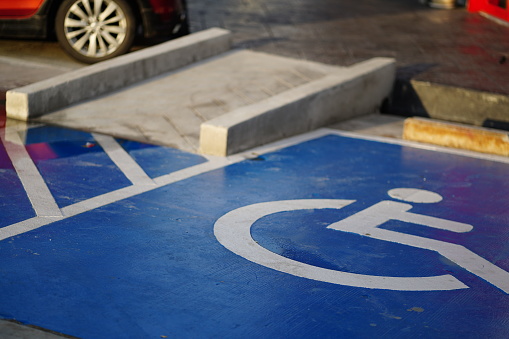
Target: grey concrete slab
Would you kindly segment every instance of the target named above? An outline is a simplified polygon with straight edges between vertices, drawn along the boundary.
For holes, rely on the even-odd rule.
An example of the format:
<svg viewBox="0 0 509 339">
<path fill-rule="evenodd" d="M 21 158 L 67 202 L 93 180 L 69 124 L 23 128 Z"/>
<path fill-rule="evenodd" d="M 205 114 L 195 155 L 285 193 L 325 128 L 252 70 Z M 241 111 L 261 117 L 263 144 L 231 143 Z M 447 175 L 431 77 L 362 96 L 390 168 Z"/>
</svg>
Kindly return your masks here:
<svg viewBox="0 0 509 339">
<path fill-rule="evenodd" d="M 189 0 L 189 14 L 192 30 L 198 30 L 217 25 L 233 32 L 233 47 L 241 47 L 263 52 L 342 66 L 347 66 L 375 57 L 391 57 L 397 60 L 396 85 L 390 100 L 384 108 L 386 113 L 412 116 L 416 115 L 475 124 L 479 121 L 487 120 L 485 126 L 508 129 L 507 114 L 507 103 L 502 100 L 485 104 L 483 97 L 493 94 L 509 96 L 509 82 L 507 76 L 509 69 L 509 28 L 482 16 L 478 13 L 470 13 L 463 7 L 447 10 L 432 9 L 418 1 L 398 0 L 389 1 L 379 0 L 321 0 L 277 0 L 223 0 L 209 1 Z M 502 111 L 506 118 L 492 119 Z"/>
<path fill-rule="evenodd" d="M 19 58 L 11 57 L 2 55 L 0 58 L 0 93 L 5 92 L 8 90 L 24 86 L 63 74 L 72 70 L 80 68 L 67 65 L 49 65 L 44 63 L 24 60 Z"/>
<path fill-rule="evenodd" d="M 14 39 L 8 39 L 0 38 L 0 55 L 4 58 L 11 58 L 21 62 L 43 65 L 43 66 L 72 69 L 79 69 L 87 65 L 72 58 L 64 51 L 56 40 L 49 39 L 45 40 L 23 39 L 24 38 Z"/>
<path fill-rule="evenodd" d="M 413 80 L 411 83 L 429 117 L 441 120 L 470 124 L 477 126 L 498 127 L 497 124 L 502 125 L 509 126 L 509 96 L 495 93 L 491 93 L 424 82 Z"/>
<path fill-rule="evenodd" d="M 34 327 L 26 326 L 10 321 L 0 320 L 0 338 L 7 339 L 52 339 L 73 338 L 73 337 L 61 335 L 36 328 Z"/>
<path fill-rule="evenodd" d="M 339 123 L 328 126 L 329 128 L 344 131 L 353 132 L 364 135 L 398 139 L 402 139 L 405 118 L 400 116 L 381 114 L 372 114 L 343 121 Z"/>
<path fill-rule="evenodd" d="M 94 100 L 69 107 L 41 117 L 38 121 L 72 128 L 98 132 L 134 140 L 170 146 L 193 152 L 199 152 L 200 124 L 222 116 L 237 109 L 262 102 L 274 97 L 316 82 L 335 74 L 339 76 L 350 69 L 245 50 L 239 50 L 208 59 L 185 68 L 156 77 Z M 264 131 L 256 130 L 261 135 Z"/>
<path fill-rule="evenodd" d="M 8 91 L 6 95 L 6 109 L 8 117 L 23 120 L 39 116 L 53 111 L 118 89 L 160 74 L 166 72 L 177 69 L 195 62 L 229 50 L 231 45 L 230 32 L 219 28 L 214 28 L 177 39 L 86 67 L 19 88 Z"/>
<path fill-rule="evenodd" d="M 384 99 L 388 97 L 391 91 L 395 76 L 395 60 L 387 58 L 375 58 L 366 61 L 272 97 L 258 103 L 243 107 L 202 124 L 200 138 L 200 153 L 222 156 L 233 154 L 280 139 L 309 131 L 343 120 L 375 112 L 379 109 Z"/>
</svg>

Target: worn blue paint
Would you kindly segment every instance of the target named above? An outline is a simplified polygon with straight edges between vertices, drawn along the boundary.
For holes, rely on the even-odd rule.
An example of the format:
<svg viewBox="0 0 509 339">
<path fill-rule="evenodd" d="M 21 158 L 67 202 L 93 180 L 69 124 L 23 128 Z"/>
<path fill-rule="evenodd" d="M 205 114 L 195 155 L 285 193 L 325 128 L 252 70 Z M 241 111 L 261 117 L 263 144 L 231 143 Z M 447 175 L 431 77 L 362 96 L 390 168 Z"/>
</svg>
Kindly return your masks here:
<svg viewBox="0 0 509 339">
<path fill-rule="evenodd" d="M 119 143 L 143 169 L 151 178 L 154 178 L 183 169 L 195 165 L 202 163 L 206 161 L 203 157 L 171 148 L 147 144 L 128 140 L 118 139 Z"/>
<path fill-rule="evenodd" d="M 38 126 L 27 129 L 25 137 L 25 144 L 52 143 L 62 141 L 84 141 L 95 142 L 92 136 L 90 133 L 76 130 L 72 130 L 58 127 L 54 126 Z"/>
<path fill-rule="evenodd" d="M 35 216 L 35 212 L 32 207 L 21 182 L 18 177 L 11 161 L 8 156 L 4 145 L 0 143 L 0 209 L 1 213 L 0 222 L 0 227 L 4 227 L 13 223 L 27 219 Z"/>
<path fill-rule="evenodd" d="M 27 130 L 26 149 L 43 177 L 58 205 L 63 207 L 124 187 L 131 185 L 131 183 L 112 161 L 95 140 L 91 134 L 78 131 L 67 130 L 55 127 L 44 126 Z"/>
<path fill-rule="evenodd" d="M 413 212 L 473 224 L 473 232 L 457 234 L 395 222 L 387 223 L 387 228 L 462 245 L 509 271 L 509 199 L 508 164 L 395 145 L 330 135 L 204 174 L 67 219 L 19 236 L 0 242 L 0 316 L 84 338 L 128 338 L 247 337 L 324 338 L 375 337 L 506 338 L 509 331 L 509 296 L 433 252 L 325 229 L 327 225 L 380 201 L 390 199 L 386 191 L 399 187 L 421 188 L 442 194 L 444 201 L 434 204 L 415 204 Z M 313 198 L 322 199 L 354 199 L 358 202 L 339 210 L 284 212 L 261 219 L 253 226 L 252 235 L 259 243 L 277 253 L 318 266 L 358 273 L 403 276 L 421 276 L 451 273 L 471 288 L 462 290 L 426 292 L 403 292 L 348 287 L 299 278 L 254 264 L 228 251 L 218 243 L 213 234 L 213 223 L 228 211 L 247 205 L 266 201 Z"/>
<path fill-rule="evenodd" d="M 63 207 L 118 189 L 132 185 L 131 183 L 110 159 L 90 133 L 65 129 L 51 126 L 42 126 L 27 130 L 26 136 L 26 148 L 41 174 L 44 178 L 58 205 Z M 169 148 L 120 139 L 116 141 L 125 149 L 150 177 L 154 178 L 163 175 L 204 162 L 203 157 Z"/>
</svg>

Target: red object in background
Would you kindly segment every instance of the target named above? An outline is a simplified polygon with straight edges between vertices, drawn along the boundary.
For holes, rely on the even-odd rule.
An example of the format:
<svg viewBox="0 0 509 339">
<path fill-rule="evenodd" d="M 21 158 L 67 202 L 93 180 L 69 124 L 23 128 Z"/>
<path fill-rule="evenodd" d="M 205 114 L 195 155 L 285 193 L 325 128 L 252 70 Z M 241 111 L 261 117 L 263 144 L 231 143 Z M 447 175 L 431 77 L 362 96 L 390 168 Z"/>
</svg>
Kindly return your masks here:
<svg viewBox="0 0 509 339">
<path fill-rule="evenodd" d="M 509 15 L 508 0 L 468 0 L 468 10 L 471 12 L 482 12 L 505 21 L 509 22 Z"/>
<path fill-rule="evenodd" d="M 167 21 L 171 20 L 172 16 L 175 11 L 175 5 L 173 1 L 163 0 L 150 0 L 153 9 L 155 14 L 159 15 L 163 21 Z"/>
<path fill-rule="evenodd" d="M 4 17 L 15 17 L 19 18 L 28 17 L 36 13 L 41 5 L 43 0 L 0 0 L 0 15 Z"/>
</svg>

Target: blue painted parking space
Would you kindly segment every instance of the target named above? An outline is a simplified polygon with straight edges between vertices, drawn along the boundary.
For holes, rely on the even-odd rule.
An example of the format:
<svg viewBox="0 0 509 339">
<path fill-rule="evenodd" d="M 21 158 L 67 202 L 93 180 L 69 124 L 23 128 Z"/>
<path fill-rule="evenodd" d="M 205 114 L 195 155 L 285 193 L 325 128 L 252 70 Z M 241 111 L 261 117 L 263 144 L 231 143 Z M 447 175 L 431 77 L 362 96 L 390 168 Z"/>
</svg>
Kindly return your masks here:
<svg viewBox="0 0 509 339">
<path fill-rule="evenodd" d="M 28 153 L 47 184 L 58 205 L 62 207 L 128 186 L 132 184 L 122 171 L 110 158 L 91 133 L 83 132 L 48 126 L 42 126 L 28 130 L 25 142 Z M 125 140 L 117 139 L 118 146 L 128 153 L 143 169 L 148 176 L 152 178 L 167 174 L 185 167 L 203 162 L 203 158 L 168 148 Z"/>
<path fill-rule="evenodd" d="M 28 131 L 25 143 L 28 154 L 35 164 L 39 172 L 44 179 L 58 206 L 63 207 L 107 192 L 125 187 L 131 184 L 128 180 L 98 144 L 90 133 L 62 129 L 60 128 L 43 126 L 34 128 Z"/>
<path fill-rule="evenodd" d="M 6 226 L 12 223 L 26 219 L 34 216 L 34 214 L 30 207 L 30 203 L 22 184 L 18 177 L 9 157 L 3 144 L 0 147 L 0 180 L 2 189 L 2 193 L 0 196 L 0 204 L 2 207 L 2 218 L 0 218 L 0 226 Z"/>
<path fill-rule="evenodd" d="M 377 337 L 505 338 L 509 330 L 509 246 L 509 202 L 508 161 L 420 148 L 404 143 L 369 140 L 325 130 L 243 158 L 210 159 L 170 149 L 118 140 L 113 143 L 94 135 L 82 135 L 69 146 L 77 152 L 62 150 L 58 140 L 45 141 L 27 136 L 27 149 L 62 214 L 43 218 L 32 211 L 21 218 L 5 213 L 13 204 L 2 205 L 2 214 L 7 216 L 0 229 L 0 316 L 81 338 L 294 337 L 298 338 Z M 69 196 L 79 189 L 76 166 L 84 162 L 104 170 L 105 181 L 84 176 L 80 182 L 105 183 L 92 195 L 93 190 L 62 203 L 64 193 Z M 8 147 L 2 158 L 2 185 L 14 182 L 12 190 L 2 192 L 3 202 L 13 193 L 23 210 L 37 203 L 21 197 Z M 54 158 L 66 164 L 43 167 Z M 51 148 L 40 156 L 36 148 Z M 136 163 L 143 172 L 131 170 Z"/>
</svg>

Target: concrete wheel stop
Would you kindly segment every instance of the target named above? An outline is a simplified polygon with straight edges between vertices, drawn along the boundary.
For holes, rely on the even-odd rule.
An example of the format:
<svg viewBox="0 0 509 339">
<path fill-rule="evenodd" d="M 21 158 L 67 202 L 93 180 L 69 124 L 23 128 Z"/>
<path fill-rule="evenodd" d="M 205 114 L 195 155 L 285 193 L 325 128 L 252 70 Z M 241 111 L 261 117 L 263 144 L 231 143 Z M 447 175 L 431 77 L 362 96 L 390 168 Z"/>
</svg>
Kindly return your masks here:
<svg viewBox="0 0 509 339">
<path fill-rule="evenodd" d="M 403 139 L 447 147 L 460 149 L 502 156 L 509 156 L 509 135 L 507 131 L 503 131 L 437 120 L 421 118 L 409 118 L 405 120 L 403 131 Z"/>
<path fill-rule="evenodd" d="M 348 67 L 338 67 L 245 50 L 231 50 L 231 32 L 222 29 L 214 28 L 171 41 L 27 86 L 7 92 L 6 109 L 8 117 L 23 120 L 31 120 L 123 138 L 178 148 L 187 151 L 209 155 L 227 156 L 283 138 L 306 132 L 344 120 L 376 112 L 391 92 L 395 77 L 395 60 L 387 58 L 376 58 Z"/>
</svg>

